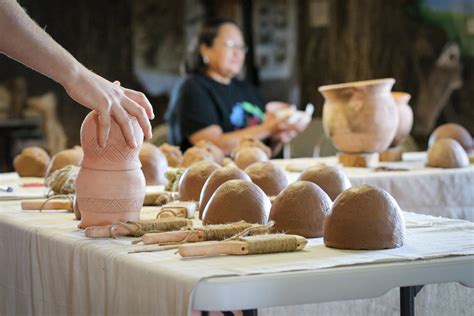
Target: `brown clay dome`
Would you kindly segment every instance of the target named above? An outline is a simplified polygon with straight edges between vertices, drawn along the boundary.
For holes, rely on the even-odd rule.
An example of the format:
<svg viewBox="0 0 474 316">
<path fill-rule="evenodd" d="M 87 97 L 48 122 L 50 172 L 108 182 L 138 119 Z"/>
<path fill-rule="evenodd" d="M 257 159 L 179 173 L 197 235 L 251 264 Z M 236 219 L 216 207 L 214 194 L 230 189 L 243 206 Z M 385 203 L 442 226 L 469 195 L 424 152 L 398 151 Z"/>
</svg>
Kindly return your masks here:
<svg viewBox="0 0 474 316">
<path fill-rule="evenodd" d="M 469 166 L 469 159 L 466 153 L 459 143 L 453 139 L 447 138 L 442 138 L 435 142 L 429 149 L 427 155 L 427 161 L 426 166 L 430 167 L 447 168 L 461 168 Z"/>
<path fill-rule="evenodd" d="M 168 166 L 167 160 L 165 156 L 158 147 L 153 144 L 144 142 L 140 150 L 139 157 L 142 166 L 141 168 L 145 177 L 146 185 L 159 185 L 164 184 L 168 181 L 165 176 Z"/>
<path fill-rule="evenodd" d="M 207 204 L 213 193 L 217 190 L 219 186 L 227 181 L 235 179 L 240 179 L 244 180 L 251 181 L 250 177 L 243 171 L 236 167 L 232 166 L 228 166 L 217 169 L 208 177 L 201 191 L 199 207 L 199 217 L 201 220 L 205 208 Z"/>
<path fill-rule="evenodd" d="M 219 168 L 219 165 L 212 161 L 199 161 L 190 166 L 182 175 L 179 181 L 179 195 L 181 201 L 199 201 L 202 187 L 212 172 Z"/>
<path fill-rule="evenodd" d="M 243 170 L 252 164 L 258 162 L 264 161 L 268 161 L 268 158 L 266 154 L 261 148 L 257 147 L 242 147 L 235 155 L 234 162 L 239 168 Z"/>
<path fill-rule="evenodd" d="M 80 166 L 83 159 L 84 155 L 83 149 L 79 146 L 75 146 L 75 147 L 71 149 L 67 149 L 59 152 L 53 156 L 46 173 L 47 176 L 51 174 L 55 171 L 69 165 Z"/>
<path fill-rule="evenodd" d="M 183 158 L 182 152 L 178 146 L 173 146 L 166 143 L 163 143 L 159 148 L 165 156 L 170 167 L 177 167 L 181 165 Z"/>
<path fill-rule="evenodd" d="M 267 160 L 266 162 L 258 162 L 251 165 L 244 170 L 249 175 L 253 182 L 257 185 L 269 196 L 275 196 L 279 194 L 288 184 L 288 180 L 283 169 Z"/>
<path fill-rule="evenodd" d="M 350 187 L 352 186 L 348 178 L 345 174 L 340 168 L 322 164 L 310 167 L 303 171 L 297 180 L 309 181 L 314 183 L 317 185 L 328 194 L 333 202 L 339 194 Z"/>
<path fill-rule="evenodd" d="M 397 202 L 390 194 L 383 190 L 368 185 L 354 186 L 340 194 L 334 203 L 331 212 L 326 218 L 324 226 L 324 242 L 326 246 L 334 248 L 358 250 L 373 250 L 399 247 L 403 245 L 405 234 L 405 225 L 403 215 Z"/>
<path fill-rule="evenodd" d="M 39 147 L 28 147 L 23 149 L 21 153 L 15 157 L 13 164 L 15 170 L 19 176 L 24 177 L 44 177 L 51 159 L 47 152 L 43 149 Z"/>
<path fill-rule="evenodd" d="M 197 147 L 202 148 L 208 151 L 212 156 L 214 161 L 220 165 L 223 165 L 224 160 L 225 156 L 222 150 L 211 142 L 205 140 L 201 140 L 194 146 Z"/>
<path fill-rule="evenodd" d="M 448 123 L 439 126 L 434 130 L 430 136 L 428 144 L 429 148 L 438 140 L 444 138 L 450 138 L 455 140 L 463 147 L 465 151 L 469 154 L 473 148 L 473 140 L 469 132 L 462 126 L 458 124 L 452 123 Z"/>
<path fill-rule="evenodd" d="M 193 164 L 200 161 L 213 161 L 214 163 L 214 158 L 210 152 L 205 149 L 198 147 L 189 147 L 185 152 L 183 156 L 182 167 L 186 168 L 191 166 Z"/>
<path fill-rule="evenodd" d="M 259 140 L 255 138 L 248 137 L 242 139 L 239 144 L 233 151 L 231 155 L 232 158 L 235 158 L 235 154 L 243 148 L 250 147 L 255 147 L 259 148 L 264 151 L 268 158 L 272 157 L 272 153 L 271 149 L 262 142 Z"/>
<path fill-rule="evenodd" d="M 220 224 L 236 222 L 243 220 L 249 223 L 253 223 L 266 224 L 271 206 L 270 201 L 264 192 L 256 185 L 250 181 L 242 180 L 229 180 L 221 185 L 214 193 L 211 197 L 203 213 L 203 224 Z"/>
<path fill-rule="evenodd" d="M 332 202 L 328 195 L 322 189 L 312 182 L 306 181 L 296 181 L 287 187 L 277 196 L 272 205 L 269 220 L 275 221 L 273 228 L 275 231 L 299 235 L 308 238 L 314 238 L 323 236 L 323 227 L 325 218 L 329 214 Z"/>
</svg>

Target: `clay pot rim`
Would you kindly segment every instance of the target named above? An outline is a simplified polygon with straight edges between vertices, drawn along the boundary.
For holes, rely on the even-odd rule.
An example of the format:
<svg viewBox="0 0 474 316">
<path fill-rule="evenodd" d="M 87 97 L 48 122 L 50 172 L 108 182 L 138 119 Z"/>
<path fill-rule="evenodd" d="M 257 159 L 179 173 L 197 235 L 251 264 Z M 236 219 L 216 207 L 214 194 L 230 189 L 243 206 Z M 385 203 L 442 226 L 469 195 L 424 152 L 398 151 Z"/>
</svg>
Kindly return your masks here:
<svg viewBox="0 0 474 316">
<path fill-rule="evenodd" d="M 396 82 L 394 78 L 384 78 L 382 79 L 377 79 L 361 81 L 357 81 L 344 83 L 335 84 L 320 86 L 318 89 L 319 92 L 330 90 L 340 89 L 356 87 L 373 85 L 382 84 L 387 83 L 385 84 L 391 83 L 392 85 Z"/>
<path fill-rule="evenodd" d="M 396 101 L 399 101 L 404 103 L 408 103 L 411 98 L 411 94 L 407 93 L 408 92 L 396 91 L 391 91 L 392 95 Z"/>
</svg>

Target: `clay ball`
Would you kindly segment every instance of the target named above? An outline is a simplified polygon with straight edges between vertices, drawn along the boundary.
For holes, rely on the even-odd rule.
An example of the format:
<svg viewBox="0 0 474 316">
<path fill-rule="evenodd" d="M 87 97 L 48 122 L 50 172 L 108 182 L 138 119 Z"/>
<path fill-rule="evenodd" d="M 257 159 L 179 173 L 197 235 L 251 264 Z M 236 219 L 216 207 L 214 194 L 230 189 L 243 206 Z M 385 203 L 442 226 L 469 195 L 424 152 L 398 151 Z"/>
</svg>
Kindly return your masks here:
<svg viewBox="0 0 474 316">
<path fill-rule="evenodd" d="M 234 161 L 237 166 L 243 170 L 252 164 L 258 162 L 264 161 L 268 161 L 268 157 L 267 156 L 263 150 L 257 147 L 244 147 L 239 150 L 235 155 Z"/>
<path fill-rule="evenodd" d="M 202 187 L 212 172 L 219 168 L 219 165 L 212 161 L 200 161 L 195 163 L 185 170 L 181 177 L 179 181 L 179 192 L 180 200 L 185 201 L 199 201 Z"/>
<path fill-rule="evenodd" d="M 404 243 L 405 233 L 405 225 L 403 215 L 398 204 L 390 194 L 383 190 L 367 185 L 362 185 L 353 187 L 341 193 L 335 201 L 330 213 L 326 218 L 323 231 L 325 245 L 333 248 L 359 250 L 372 250 L 401 247 Z"/>
<path fill-rule="evenodd" d="M 142 166 L 141 168 L 145 177 L 146 185 L 159 185 L 164 184 L 168 181 L 165 176 L 168 166 L 167 160 L 165 156 L 158 147 L 150 143 L 144 143 L 141 148 L 139 155 L 139 158 Z"/>
<path fill-rule="evenodd" d="M 183 156 L 181 151 L 179 147 L 177 146 L 173 146 L 166 143 L 163 143 L 159 148 L 165 156 L 170 167 L 177 167 L 181 165 L 182 164 Z"/>
<path fill-rule="evenodd" d="M 201 140 L 194 146 L 197 147 L 202 148 L 208 151 L 212 156 L 214 161 L 220 165 L 223 165 L 225 156 L 222 150 L 211 142 L 205 140 Z"/>
<path fill-rule="evenodd" d="M 255 147 L 259 148 L 264 151 L 267 156 L 267 158 L 270 158 L 272 154 L 270 147 L 266 146 L 264 143 L 257 139 L 248 137 L 249 138 L 243 138 L 240 142 L 238 146 L 234 149 L 231 155 L 232 158 L 235 158 L 236 153 L 242 149 L 242 148 L 251 147 Z"/>
<path fill-rule="evenodd" d="M 48 168 L 46 175 L 48 176 L 57 170 L 69 165 L 80 166 L 82 161 L 84 157 L 84 152 L 80 146 L 76 146 L 71 149 L 67 149 L 59 152 L 53 156 Z"/>
<path fill-rule="evenodd" d="M 13 164 L 15 170 L 19 176 L 24 177 L 44 177 L 51 159 L 47 152 L 43 149 L 39 147 L 28 147 L 23 149 L 21 153 L 15 157 Z"/>
<path fill-rule="evenodd" d="M 266 224 L 271 206 L 270 201 L 264 192 L 256 185 L 250 181 L 242 180 L 229 180 L 221 185 L 214 193 L 211 197 L 203 213 L 203 224 L 221 224 L 242 221 L 253 223 Z"/>
<path fill-rule="evenodd" d="M 232 166 L 227 166 L 218 169 L 213 172 L 208 178 L 205 183 L 201 191 L 199 207 L 199 218 L 202 219 L 202 215 L 207 204 L 212 195 L 217 189 L 219 186 L 229 180 L 238 179 L 246 180 L 251 181 L 250 177 L 243 171 L 236 167 Z"/>
<path fill-rule="evenodd" d="M 430 147 L 440 139 L 445 138 L 450 138 L 456 140 L 464 149 L 469 154 L 473 148 L 473 140 L 469 132 L 462 126 L 458 124 L 452 123 L 448 123 L 439 126 L 434 130 L 430 136 L 428 146 Z"/>
<path fill-rule="evenodd" d="M 298 180 L 310 181 L 317 185 L 328 194 L 333 202 L 339 194 L 350 187 L 352 186 L 348 178 L 345 174 L 340 168 L 322 164 L 310 167 L 303 171 L 303 173 L 299 176 Z"/>
<path fill-rule="evenodd" d="M 459 143 L 453 139 L 447 138 L 442 138 L 435 142 L 429 149 L 427 155 L 427 161 L 426 166 L 430 167 L 447 168 L 461 168 L 469 166 L 469 159 L 466 153 Z"/>
<path fill-rule="evenodd" d="M 210 152 L 205 149 L 198 147 L 189 147 L 185 152 L 183 156 L 183 158 L 182 167 L 186 168 L 197 162 L 202 161 L 210 161 L 214 162 L 214 158 Z"/>
<path fill-rule="evenodd" d="M 269 220 L 275 221 L 273 228 L 276 232 L 280 232 L 299 235 L 308 238 L 314 238 L 323 236 L 323 227 L 325 218 L 329 214 L 332 203 L 330 198 L 320 187 L 313 183 L 308 181 L 296 181 L 287 187 L 277 196 L 272 205 Z"/>
<path fill-rule="evenodd" d="M 258 162 L 251 165 L 244 170 L 249 175 L 253 182 L 257 185 L 269 196 L 275 196 L 279 194 L 288 184 L 288 180 L 286 177 L 284 170 L 280 167 L 268 161 L 264 162 Z"/>
</svg>

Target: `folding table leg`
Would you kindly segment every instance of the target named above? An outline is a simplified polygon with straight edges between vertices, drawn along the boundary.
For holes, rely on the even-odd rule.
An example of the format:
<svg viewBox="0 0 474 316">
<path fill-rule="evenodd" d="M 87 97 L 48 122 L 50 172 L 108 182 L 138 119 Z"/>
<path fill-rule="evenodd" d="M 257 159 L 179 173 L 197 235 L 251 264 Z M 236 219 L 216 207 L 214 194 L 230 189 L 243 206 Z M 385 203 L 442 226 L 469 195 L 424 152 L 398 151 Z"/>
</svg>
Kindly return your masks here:
<svg viewBox="0 0 474 316">
<path fill-rule="evenodd" d="M 409 286 L 407 287 L 400 287 L 400 315 L 403 316 L 414 316 L 415 314 L 415 300 L 414 300 L 419 291 L 424 287 L 422 286 Z"/>
<path fill-rule="evenodd" d="M 248 310 L 242 310 L 243 316 L 258 316 L 258 310 L 256 309 L 252 309 Z"/>
</svg>

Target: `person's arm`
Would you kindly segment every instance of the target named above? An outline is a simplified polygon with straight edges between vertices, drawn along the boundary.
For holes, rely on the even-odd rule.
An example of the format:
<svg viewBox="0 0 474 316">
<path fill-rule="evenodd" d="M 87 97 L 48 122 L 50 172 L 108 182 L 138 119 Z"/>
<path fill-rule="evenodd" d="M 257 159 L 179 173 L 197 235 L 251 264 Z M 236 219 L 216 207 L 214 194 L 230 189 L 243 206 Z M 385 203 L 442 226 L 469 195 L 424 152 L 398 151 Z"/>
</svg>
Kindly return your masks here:
<svg viewBox="0 0 474 316">
<path fill-rule="evenodd" d="M 189 136 L 189 140 L 193 145 L 202 140 L 206 140 L 210 141 L 220 148 L 226 155 L 230 155 L 232 151 L 236 148 L 242 139 L 250 137 L 261 140 L 283 132 L 287 129 L 287 125 L 284 123 L 287 118 L 283 116 L 279 117 L 273 115 L 269 113 L 267 113 L 265 121 L 260 125 L 249 127 L 234 131 L 224 133 L 221 127 L 217 125 L 212 125 L 198 131 Z"/>
<path fill-rule="evenodd" d="M 127 142 L 132 147 L 136 147 L 131 121 L 128 114 L 136 117 L 146 137 L 151 139 L 151 127 L 148 120 L 154 117 L 152 106 L 143 93 L 121 87 L 120 84 L 115 84 L 90 71 L 81 64 L 69 53 L 57 43 L 29 17 L 15 0 L 1 0 L 0 5 L 0 51 L 10 57 L 56 81 L 63 86 L 69 95 L 77 102 L 88 108 L 95 110 L 99 113 L 100 126 L 98 138 L 100 146 L 105 146 L 110 128 L 110 120 L 112 115 L 120 126 Z"/>
</svg>

